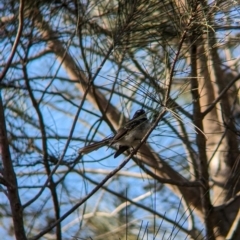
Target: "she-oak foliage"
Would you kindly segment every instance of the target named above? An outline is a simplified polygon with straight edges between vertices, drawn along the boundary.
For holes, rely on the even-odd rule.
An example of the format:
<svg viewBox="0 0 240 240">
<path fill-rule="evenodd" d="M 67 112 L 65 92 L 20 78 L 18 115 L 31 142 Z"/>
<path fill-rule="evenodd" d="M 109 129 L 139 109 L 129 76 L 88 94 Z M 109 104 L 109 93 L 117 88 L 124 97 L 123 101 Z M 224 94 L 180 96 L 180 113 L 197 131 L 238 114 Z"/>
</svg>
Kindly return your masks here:
<svg viewBox="0 0 240 240">
<path fill-rule="evenodd" d="M 58 239 L 240 239 L 240 187 L 239 122 L 240 110 L 238 94 L 240 77 L 239 70 L 239 17 L 240 7 L 237 1 L 208 1 L 106 0 L 78 0 L 32 1 L 28 0 L 10 1 L 3 0 L 0 6 L 1 46 L 0 98 L 1 200 L 1 234 L 8 239 Z M 125 158 L 113 159 L 113 148 L 103 148 L 85 155 L 78 155 L 78 149 L 92 142 L 108 137 L 130 118 L 137 109 L 144 109 L 151 121 L 151 128 L 137 149 L 126 153 Z"/>
</svg>

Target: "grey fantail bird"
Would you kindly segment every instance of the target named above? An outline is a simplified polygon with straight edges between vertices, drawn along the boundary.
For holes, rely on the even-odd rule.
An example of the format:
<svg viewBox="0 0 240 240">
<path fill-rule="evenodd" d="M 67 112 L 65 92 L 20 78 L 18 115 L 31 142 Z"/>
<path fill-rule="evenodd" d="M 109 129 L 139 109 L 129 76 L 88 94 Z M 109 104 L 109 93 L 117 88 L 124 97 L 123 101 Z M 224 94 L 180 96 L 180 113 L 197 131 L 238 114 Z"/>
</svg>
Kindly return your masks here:
<svg viewBox="0 0 240 240">
<path fill-rule="evenodd" d="M 91 144 L 80 149 L 78 150 L 79 154 L 86 154 L 98 149 L 99 148 L 108 145 L 109 147 L 113 146 L 117 146 L 118 148 L 114 156 L 114 158 L 118 157 L 122 153 L 130 148 L 133 148 L 137 146 L 150 128 L 150 124 L 146 114 L 144 110 L 140 109 L 135 112 L 132 119 L 125 124 L 120 128 L 119 128 L 114 136 L 106 138 L 98 142 Z"/>
</svg>

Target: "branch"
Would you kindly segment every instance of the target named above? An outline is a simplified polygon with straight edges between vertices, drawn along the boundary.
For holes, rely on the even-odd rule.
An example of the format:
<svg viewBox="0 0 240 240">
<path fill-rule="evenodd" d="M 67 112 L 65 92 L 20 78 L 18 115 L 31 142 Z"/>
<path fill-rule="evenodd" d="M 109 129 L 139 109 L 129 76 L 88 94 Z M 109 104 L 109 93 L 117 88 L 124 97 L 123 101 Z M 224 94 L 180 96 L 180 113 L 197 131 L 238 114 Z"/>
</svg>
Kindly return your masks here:
<svg viewBox="0 0 240 240">
<path fill-rule="evenodd" d="M 229 232 L 228 233 L 226 237 L 226 239 L 239 239 L 240 235 L 240 210 L 239 208 L 238 213 L 235 219 L 236 220 L 234 220 Z"/>
<path fill-rule="evenodd" d="M 82 200 L 69 210 L 61 217 L 50 226 L 45 229 L 39 233 L 39 234 L 32 238 L 30 239 L 32 240 L 36 240 L 43 236 L 44 234 L 48 232 L 52 229 L 58 224 L 66 218 L 74 211 L 78 208 L 84 203 L 92 196 L 101 188 L 102 188 L 105 183 L 119 171 L 128 163 L 134 153 L 132 152 L 122 163 L 105 177 L 92 191 L 83 198 L 82 199 Z"/>
<path fill-rule="evenodd" d="M 20 0 L 19 11 L 19 24 L 17 33 L 12 49 L 11 53 L 7 62 L 0 76 L 0 82 L 2 81 L 6 74 L 10 66 L 16 51 L 22 32 L 23 28 L 24 12 L 24 0 Z"/>
<path fill-rule="evenodd" d="M 236 81 L 240 79 L 240 74 L 238 75 L 231 81 L 227 84 L 227 85 L 218 96 L 208 108 L 203 112 L 202 113 L 202 118 L 204 118 L 215 106 L 221 99 L 222 97 L 229 89 Z"/>
<path fill-rule="evenodd" d="M 125 205 L 130 203 L 135 206 L 145 210 L 159 217 L 172 224 L 180 229 L 184 232 L 188 234 L 194 238 L 194 236 L 191 231 L 189 231 L 186 229 L 180 224 L 174 220 L 171 219 L 165 216 L 165 214 L 162 214 L 158 212 L 158 211 L 148 207 L 144 204 L 142 204 L 136 201 L 134 201 L 134 199 L 127 198 L 127 197 L 117 192 L 112 190 L 105 186 L 102 186 L 102 190 L 103 189 L 117 197 L 126 200 Z M 90 182 L 96 185 L 98 184 L 97 182 L 90 178 L 85 174 L 81 174 L 82 176 Z"/>
<path fill-rule="evenodd" d="M 47 137 L 45 124 L 43 115 L 40 109 L 39 104 L 35 98 L 33 91 L 31 88 L 29 78 L 28 80 L 28 75 L 26 65 L 23 65 L 23 74 L 28 92 L 34 109 L 35 109 L 38 119 L 40 130 L 42 137 L 41 139 L 43 151 L 43 160 L 45 169 L 48 176 L 49 182 L 49 188 L 51 192 L 53 204 L 55 212 L 55 216 L 58 220 L 60 216 L 60 210 L 58 197 L 55 184 L 53 178 L 51 174 L 51 171 L 48 160 L 48 154 Z M 56 228 L 56 239 L 61 240 L 62 238 L 61 231 L 61 227 L 60 223 L 59 223 Z M 45 187 L 42 189 L 45 189 L 46 185 Z M 27 53 L 26 56 L 27 58 Z"/>
<path fill-rule="evenodd" d="M 235 196 L 231 198 L 226 202 L 218 206 L 214 207 L 214 211 L 220 211 L 225 209 L 236 201 L 239 201 L 240 196 L 240 192 L 238 192 Z"/>
<path fill-rule="evenodd" d="M 177 181 L 172 179 L 168 179 L 159 177 L 159 176 L 142 165 L 141 164 L 141 168 L 149 175 L 153 178 L 157 180 L 161 183 L 164 183 L 178 186 L 185 187 L 194 187 L 194 188 L 202 186 L 201 182 L 199 181 L 192 181 L 192 182 L 185 180 L 187 181 Z"/>
<path fill-rule="evenodd" d="M 210 197 L 209 178 L 208 169 L 208 165 L 206 151 L 206 140 L 204 135 L 202 134 L 203 130 L 203 119 L 202 117 L 199 96 L 199 87 L 197 79 L 197 45 L 193 43 L 191 47 L 191 64 L 192 68 L 191 73 L 192 78 L 191 81 L 191 89 L 193 101 L 193 109 L 194 123 L 196 127 L 197 134 L 196 135 L 196 143 L 198 148 L 199 156 L 199 168 L 200 172 L 199 176 L 202 181 L 202 186 L 203 186 L 200 190 L 201 194 L 202 210 L 205 224 L 206 228 L 206 235 L 207 239 L 215 239 L 214 236 L 212 221 L 211 217 L 212 207 Z"/>
<path fill-rule="evenodd" d="M 23 220 L 23 216 L 22 207 L 20 199 L 18 192 L 18 188 L 16 175 L 14 170 L 10 153 L 8 140 L 7 136 L 6 121 L 5 123 L 4 109 L 1 94 L 0 95 L 0 150 L 2 157 L 2 161 L 4 169 L 3 171 L 4 179 L 7 184 L 8 196 L 11 208 L 11 212 L 13 221 L 15 236 L 17 240 L 27 240 L 25 233 Z"/>
</svg>

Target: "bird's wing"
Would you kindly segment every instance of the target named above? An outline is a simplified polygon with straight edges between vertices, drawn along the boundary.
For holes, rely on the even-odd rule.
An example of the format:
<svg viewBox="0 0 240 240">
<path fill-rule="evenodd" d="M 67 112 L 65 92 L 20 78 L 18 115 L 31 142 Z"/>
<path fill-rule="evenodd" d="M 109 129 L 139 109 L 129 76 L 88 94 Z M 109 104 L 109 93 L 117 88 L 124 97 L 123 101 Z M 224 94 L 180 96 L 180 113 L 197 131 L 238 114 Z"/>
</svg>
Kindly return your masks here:
<svg viewBox="0 0 240 240">
<path fill-rule="evenodd" d="M 113 146 L 112 145 L 120 140 L 127 134 L 127 132 L 132 130 L 139 126 L 142 123 L 147 120 L 147 118 L 137 119 L 139 118 L 135 118 L 131 120 L 126 123 L 125 126 L 119 129 L 116 134 L 113 138 L 111 142 L 110 140 L 109 146 Z"/>
<path fill-rule="evenodd" d="M 120 146 L 119 148 L 114 155 L 114 158 L 116 158 L 121 154 L 130 148 L 129 146 Z"/>
<path fill-rule="evenodd" d="M 127 133 L 128 129 L 123 127 L 124 128 L 120 128 L 117 132 L 116 134 L 110 142 L 109 147 L 111 146 L 118 141 Z"/>
</svg>

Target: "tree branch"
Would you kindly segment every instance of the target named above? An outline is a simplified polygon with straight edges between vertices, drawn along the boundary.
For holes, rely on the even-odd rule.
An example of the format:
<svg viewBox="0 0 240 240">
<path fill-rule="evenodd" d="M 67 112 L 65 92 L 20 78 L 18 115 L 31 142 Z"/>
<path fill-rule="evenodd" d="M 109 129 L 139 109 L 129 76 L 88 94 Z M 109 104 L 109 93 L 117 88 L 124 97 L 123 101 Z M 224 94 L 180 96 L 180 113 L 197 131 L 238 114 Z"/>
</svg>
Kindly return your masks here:
<svg viewBox="0 0 240 240">
<path fill-rule="evenodd" d="M 8 192 L 8 198 L 10 203 L 13 222 L 14 228 L 15 236 L 17 240 L 27 240 L 24 229 L 23 214 L 22 206 L 19 195 L 16 175 L 14 170 L 10 153 L 8 140 L 5 120 L 3 103 L 2 101 L 1 92 L 0 94 L 0 151 L 2 156 L 2 160 L 4 169 L 3 168 L 3 173 L 7 188 Z"/>
<path fill-rule="evenodd" d="M 20 0 L 19 9 L 19 24 L 17 33 L 12 49 L 11 53 L 7 62 L 0 76 L 0 82 L 2 81 L 6 74 L 10 66 L 16 51 L 22 32 L 23 28 L 24 12 L 24 0 Z"/>
<path fill-rule="evenodd" d="M 207 109 L 203 112 L 202 113 L 202 118 L 204 118 L 216 105 L 222 98 L 223 95 L 228 91 L 231 86 L 233 86 L 234 83 L 240 79 L 240 74 L 238 75 L 227 84 L 227 85 L 218 96 Z"/>
<path fill-rule="evenodd" d="M 194 42 L 191 47 L 191 68 L 192 66 L 191 74 L 192 78 L 191 83 L 191 89 L 193 101 L 193 111 L 194 123 L 196 127 L 197 134 L 196 135 L 196 143 L 198 148 L 199 156 L 199 172 L 200 172 L 199 176 L 202 181 L 201 195 L 202 207 L 206 229 L 206 239 L 215 239 L 214 237 L 212 221 L 211 217 L 212 207 L 210 197 L 209 179 L 208 170 L 208 165 L 206 151 L 206 141 L 205 136 L 201 133 L 204 131 L 203 126 L 203 119 L 201 113 L 199 97 L 199 88 L 197 78 L 197 47 Z"/>
</svg>

